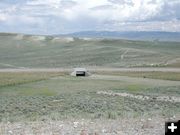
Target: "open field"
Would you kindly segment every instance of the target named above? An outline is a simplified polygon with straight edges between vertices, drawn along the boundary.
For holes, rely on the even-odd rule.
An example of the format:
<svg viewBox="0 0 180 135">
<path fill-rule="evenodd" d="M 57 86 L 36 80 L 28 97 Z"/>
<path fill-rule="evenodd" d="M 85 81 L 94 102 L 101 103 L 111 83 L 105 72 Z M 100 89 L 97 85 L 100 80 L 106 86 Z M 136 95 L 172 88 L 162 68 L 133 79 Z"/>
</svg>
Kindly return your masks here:
<svg viewBox="0 0 180 135">
<path fill-rule="evenodd" d="M 107 39 L 88 39 L 67 37 L 35 36 L 19 34 L 8 34 L 0 33 L 0 68 L 69 68 L 82 66 L 85 67 L 115 67 L 113 68 L 122 67 L 180 67 L 180 42 L 168 42 L 146 41 L 117 40 Z"/>
<path fill-rule="evenodd" d="M 120 71 L 122 72 L 114 71 L 108 71 L 110 72 L 106 71 L 107 72 L 102 71 L 98 71 L 98 72 L 95 73 L 98 74 L 110 75 L 121 76 L 125 76 L 134 77 L 147 78 L 158 79 L 165 80 L 180 81 L 180 73 L 176 72 L 171 71 L 173 72 L 154 71 L 131 71 L 127 72 L 127 71 L 124 72 Z"/>
<path fill-rule="evenodd" d="M 1 33 L 0 36 L 0 134 L 5 135 L 17 135 L 21 134 L 34 135 L 57 135 L 61 134 L 70 135 L 129 135 L 139 134 L 154 135 L 164 134 L 164 122 L 170 119 L 175 120 L 180 119 L 180 42 L 139 41 L 124 40 L 116 39 L 92 39 L 65 37 L 37 36 L 18 34 L 7 34 Z M 73 77 L 69 75 L 74 67 L 86 67 L 93 75 L 86 77 Z"/>
<path fill-rule="evenodd" d="M 48 73 L 42 72 L 32 72 L 28 73 L 22 72 L 21 73 L 11 72 L 6 73 L 2 72 L 4 73 L 0 73 L 0 87 L 14 86 L 17 85 L 29 83 L 34 82 L 36 82 L 48 79 L 51 77 L 54 77 L 60 75 L 64 75 L 68 73 L 62 72 L 54 73 L 53 71 L 52 73 L 46 72 Z"/>
<path fill-rule="evenodd" d="M 166 80 L 166 74 L 170 74 L 162 71 L 161 74 L 164 78 L 152 79 L 144 78 L 136 72 L 131 74 L 131 72 L 126 76 L 120 72 L 119 74 L 100 73 L 87 77 L 70 77 L 67 73 L 59 72 L 14 72 L 4 73 L 0 72 L 0 117 L 1 125 L 0 131 L 4 134 L 10 131 L 14 133 L 44 134 L 63 133 L 68 134 L 68 130 L 72 134 L 79 134 L 83 132 L 102 134 L 127 134 L 142 133 L 150 134 L 152 131 L 156 134 L 163 133 L 163 122 L 169 118 L 178 119 L 180 110 L 180 81 L 174 81 Z M 133 128 L 130 131 L 122 130 L 123 126 L 116 126 L 123 121 L 126 121 L 130 124 L 123 125 L 128 128 Z M 159 124 L 161 124 L 161 128 L 159 130 L 157 122 L 154 126 L 152 119 L 159 118 Z M 156 100 L 158 97 L 168 97 L 168 99 L 177 98 L 178 102 L 161 98 L 161 100 Z M 144 100 L 136 98 L 138 96 L 146 97 L 145 96 L 151 97 L 150 99 Z M 135 98 L 131 96 L 120 96 L 123 94 L 133 94 Z M 41 129 L 35 129 L 35 125 L 42 125 Z M 51 130 L 46 130 L 49 124 L 52 125 Z M 154 76 L 154 72 L 149 72 L 148 75 L 150 75 Z M 29 123 L 29 127 L 25 127 L 24 123 Z M 133 123 L 138 123 L 136 127 L 133 126 Z M 132 120 L 131 125 L 128 120 L 128 119 Z M 105 94 L 101 92 L 112 93 L 110 94 Z M 99 125 L 99 128 L 98 128 L 94 125 Z M 106 121 L 104 125 L 102 121 Z M 107 129 L 103 130 L 105 126 Z"/>
</svg>

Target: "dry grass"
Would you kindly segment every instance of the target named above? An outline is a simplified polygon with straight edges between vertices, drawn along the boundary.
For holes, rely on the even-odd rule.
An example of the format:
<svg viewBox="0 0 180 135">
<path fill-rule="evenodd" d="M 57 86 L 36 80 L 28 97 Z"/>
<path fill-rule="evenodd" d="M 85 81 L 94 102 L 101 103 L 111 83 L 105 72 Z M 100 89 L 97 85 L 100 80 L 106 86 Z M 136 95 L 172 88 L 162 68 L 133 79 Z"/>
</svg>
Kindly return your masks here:
<svg viewBox="0 0 180 135">
<path fill-rule="evenodd" d="M 57 73 L 53 72 L 52 73 L 50 72 L 29 72 L 31 73 L 24 72 L 20 72 L 18 73 L 14 72 L 10 72 L 8 73 L 0 73 L 0 87 L 11 86 L 12 86 L 28 83 L 35 82 L 43 80 L 46 80 L 52 77 L 61 76 L 65 75 L 67 73 L 63 72 L 55 72 Z"/>
<path fill-rule="evenodd" d="M 65 67 L 63 68 L 80 66 L 87 67 L 97 66 L 100 67 L 141 67 L 145 66 L 150 67 L 154 66 L 159 67 L 166 66 L 166 62 L 169 60 L 178 58 L 180 53 L 180 42 L 159 42 L 139 41 L 117 40 L 101 39 L 103 40 L 94 40 L 90 41 L 76 38 L 70 40 L 73 42 L 67 42 L 66 40 L 59 42 L 54 42 L 52 37 L 45 37 L 29 36 L 22 36 L 19 40 L 15 39 L 17 35 L 13 36 L 14 35 L 2 34 L 0 36 L 0 68 L 13 68 L 17 67 L 34 68 L 52 68 Z"/>
<path fill-rule="evenodd" d="M 169 64 L 166 66 L 171 67 L 180 67 L 180 62 L 175 63 Z"/>
<path fill-rule="evenodd" d="M 150 72 L 123 72 L 109 71 L 111 72 L 105 71 L 107 72 L 95 72 L 98 74 L 110 75 L 121 76 L 137 77 L 144 78 L 150 78 L 154 79 L 169 80 L 176 81 L 180 81 L 180 73 L 178 72 L 179 73 L 175 72 L 162 72 L 158 71 Z"/>
<path fill-rule="evenodd" d="M 93 79 L 90 77 L 73 77 L 65 75 L 61 73 L 16 73 L 3 73 L 4 77 L 1 77 L 1 82 L 3 82 L 3 79 L 11 78 L 15 82 L 14 85 L 10 84 L 5 85 L 0 87 L 0 122 L 9 122 L 48 121 L 57 121 L 65 119 L 74 119 L 72 118 L 81 119 L 111 119 L 115 120 L 119 118 L 132 117 L 150 116 L 154 115 L 161 116 L 170 116 L 175 114 L 179 114 L 180 105 L 177 103 L 154 101 L 155 100 L 147 101 L 141 101 L 128 97 L 115 96 L 103 95 L 98 95 L 96 91 L 106 91 L 111 90 L 116 92 L 139 93 L 143 95 L 147 95 L 154 96 L 154 94 L 165 96 L 168 95 L 179 96 L 179 87 L 169 87 L 166 85 L 163 87 L 157 87 L 154 85 L 148 87 L 143 83 L 137 82 L 133 82 L 126 80 L 114 80 L 113 77 L 108 80 L 104 79 Z M 34 79 L 41 78 L 39 77 L 44 77 L 44 80 L 39 80 L 31 81 Z M 29 81 L 25 82 L 24 83 L 24 79 Z"/>
</svg>

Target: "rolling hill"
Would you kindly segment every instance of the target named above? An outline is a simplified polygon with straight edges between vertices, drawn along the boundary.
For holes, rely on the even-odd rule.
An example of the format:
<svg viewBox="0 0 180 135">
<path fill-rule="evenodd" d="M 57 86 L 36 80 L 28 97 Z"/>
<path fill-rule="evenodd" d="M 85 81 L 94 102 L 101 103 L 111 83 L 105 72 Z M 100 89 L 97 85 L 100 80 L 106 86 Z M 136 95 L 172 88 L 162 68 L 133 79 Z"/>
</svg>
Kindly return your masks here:
<svg viewBox="0 0 180 135">
<path fill-rule="evenodd" d="M 0 68 L 65 68 L 65 67 L 69 68 L 82 66 L 85 67 L 112 67 L 116 68 L 121 67 L 164 67 L 168 66 L 179 67 L 180 65 L 180 42 L 141 41 L 126 40 L 120 39 L 96 38 L 80 38 L 68 36 L 65 37 L 32 35 L 1 33 L 0 36 Z"/>
</svg>

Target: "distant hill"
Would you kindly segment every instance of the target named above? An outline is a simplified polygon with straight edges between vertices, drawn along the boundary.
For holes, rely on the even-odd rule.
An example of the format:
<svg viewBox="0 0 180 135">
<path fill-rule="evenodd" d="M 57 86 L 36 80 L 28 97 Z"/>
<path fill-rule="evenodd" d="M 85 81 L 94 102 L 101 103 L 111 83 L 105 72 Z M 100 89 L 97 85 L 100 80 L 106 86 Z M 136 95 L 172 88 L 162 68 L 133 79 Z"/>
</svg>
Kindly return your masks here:
<svg viewBox="0 0 180 135">
<path fill-rule="evenodd" d="M 77 32 L 64 35 L 67 36 L 80 37 L 97 38 L 116 38 L 123 39 L 140 40 L 151 40 L 168 41 L 180 41 L 180 32 L 163 32 L 155 31 L 151 32 L 137 31 L 117 32 L 119 31 L 84 31 L 82 32 Z"/>
<path fill-rule="evenodd" d="M 141 41 L 118 39 L 109 39 L 87 38 L 74 38 L 70 36 L 51 36 L 35 35 L 31 35 L 12 33 L 0 33 L 0 68 L 58 68 L 91 67 L 104 67 L 102 68 L 110 67 L 114 68 L 125 67 L 180 67 L 180 42 L 171 42 L 149 41 Z"/>
</svg>

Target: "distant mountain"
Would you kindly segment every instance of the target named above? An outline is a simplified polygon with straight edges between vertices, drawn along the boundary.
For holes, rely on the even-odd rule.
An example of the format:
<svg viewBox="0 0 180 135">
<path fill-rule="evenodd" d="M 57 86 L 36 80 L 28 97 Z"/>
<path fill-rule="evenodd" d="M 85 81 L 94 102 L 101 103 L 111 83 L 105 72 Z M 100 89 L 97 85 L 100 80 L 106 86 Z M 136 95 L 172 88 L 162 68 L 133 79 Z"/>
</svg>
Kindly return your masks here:
<svg viewBox="0 0 180 135">
<path fill-rule="evenodd" d="M 140 40 L 148 40 L 171 41 L 180 41 L 180 32 L 163 32 L 155 31 L 151 32 L 139 31 L 129 31 L 125 32 L 111 31 L 85 31 L 81 32 L 77 32 L 64 35 L 65 36 L 81 37 L 94 38 L 118 38 L 123 39 Z"/>
</svg>

